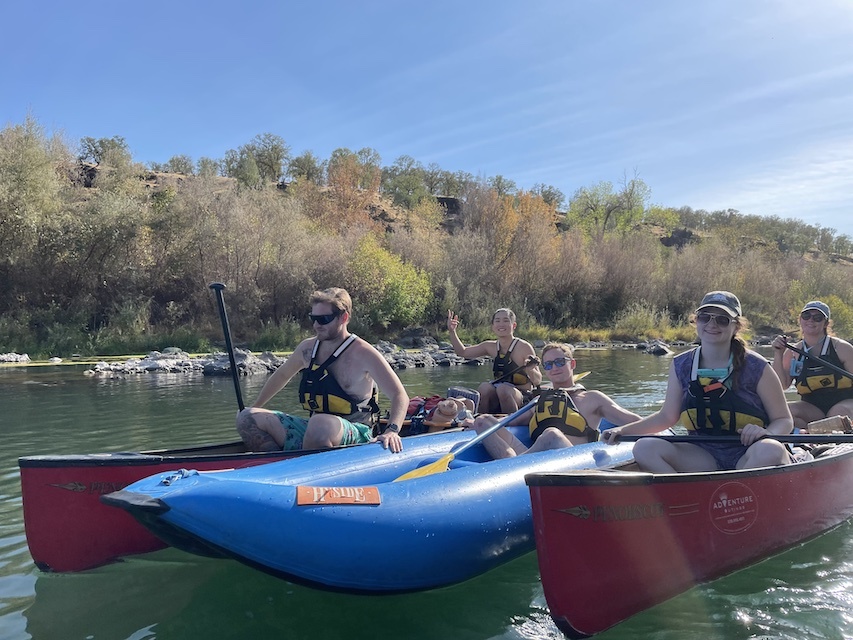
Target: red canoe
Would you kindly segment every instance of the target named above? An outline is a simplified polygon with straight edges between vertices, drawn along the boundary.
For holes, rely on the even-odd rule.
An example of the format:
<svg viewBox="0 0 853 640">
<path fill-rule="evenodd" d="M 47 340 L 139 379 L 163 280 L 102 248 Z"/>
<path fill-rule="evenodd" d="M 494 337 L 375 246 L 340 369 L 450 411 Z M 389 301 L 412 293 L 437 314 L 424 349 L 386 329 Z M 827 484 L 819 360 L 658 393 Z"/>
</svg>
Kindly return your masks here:
<svg viewBox="0 0 853 640">
<path fill-rule="evenodd" d="M 538 559 L 543 587 L 552 618 L 567 637 L 589 637 L 697 585 L 720 577 L 761 560 L 834 527 L 853 515 L 853 444 L 830 447 L 813 461 L 763 469 L 687 474 L 653 474 L 621 471 L 591 471 L 555 474 L 530 474 L 526 479 L 531 494 Z"/>
<path fill-rule="evenodd" d="M 60 572 L 85 570 L 105 564 L 120 557 L 153 551 L 167 546 L 135 521 L 129 514 L 102 504 L 99 499 L 101 495 L 122 489 L 129 484 L 153 474 L 188 467 L 200 470 L 241 468 L 313 452 L 320 450 L 260 453 L 247 453 L 242 442 L 190 448 L 132 453 L 117 453 L 23 457 L 19 459 L 25 531 L 30 553 L 40 570 Z"/>
</svg>

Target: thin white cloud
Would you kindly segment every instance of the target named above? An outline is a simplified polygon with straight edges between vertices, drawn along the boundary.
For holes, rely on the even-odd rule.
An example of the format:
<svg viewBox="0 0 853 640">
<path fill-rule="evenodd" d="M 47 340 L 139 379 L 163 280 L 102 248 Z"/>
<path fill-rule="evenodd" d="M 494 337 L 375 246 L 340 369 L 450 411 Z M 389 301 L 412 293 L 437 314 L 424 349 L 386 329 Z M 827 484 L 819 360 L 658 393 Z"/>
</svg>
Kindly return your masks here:
<svg viewBox="0 0 853 640">
<path fill-rule="evenodd" d="M 853 136 L 805 149 L 777 160 L 773 165 L 754 170 L 737 180 L 685 195 L 692 206 L 709 210 L 734 208 L 744 213 L 778 216 L 784 218 L 799 218 L 811 224 L 834 228 L 839 232 L 853 237 Z"/>
</svg>

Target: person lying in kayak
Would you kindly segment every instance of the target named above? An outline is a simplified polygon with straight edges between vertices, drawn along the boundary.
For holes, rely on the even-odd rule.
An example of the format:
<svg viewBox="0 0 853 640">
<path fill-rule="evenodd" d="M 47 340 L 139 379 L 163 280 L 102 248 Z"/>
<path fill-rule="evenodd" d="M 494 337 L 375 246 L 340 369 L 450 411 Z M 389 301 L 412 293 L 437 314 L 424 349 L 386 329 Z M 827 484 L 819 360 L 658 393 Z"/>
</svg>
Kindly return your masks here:
<svg viewBox="0 0 853 640">
<path fill-rule="evenodd" d="M 787 337 L 781 334 L 772 341 L 774 350 L 773 367 L 786 390 L 793 381 L 800 397 L 799 401 L 789 403 L 795 427 L 803 429 L 811 422 L 830 416 L 843 415 L 853 417 L 853 374 L 845 376 L 814 360 L 786 348 Z M 853 344 L 832 335 L 830 307 L 821 301 L 811 301 L 804 306 L 798 318 L 803 339 L 794 346 L 848 372 L 853 372 Z"/>
<path fill-rule="evenodd" d="M 401 382 L 384 357 L 370 344 L 347 330 L 352 311 L 351 297 L 345 289 L 331 288 L 310 295 L 310 316 L 316 336 L 300 343 L 293 353 L 269 378 L 252 406 L 241 411 L 237 418 L 237 430 L 247 447 L 253 451 L 288 450 L 330 447 L 371 441 L 379 413 L 377 388 L 391 400 L 389 420 L 382 433 L 375 438 L 385 447 L 396 453 L 403 449 L 399 433 L 409 402 L 408 396 Z M 298 399 L 310 414 L 308 419 L 262 408 L 301 371 Z"/>
<path fill-rule="evenodd" d="M 498 412 L 513 413 L 523 404 L 524 394 L 539 386 L 542 379 L 533 347 L 529 342 L 513 336 L 517 325 L 515 313 L 511 309 L 503 308 L 494 312 L 492 320 L 492 329 L 498 339 L 483 341 L 476 345 L 466 347 L 457 336 L 459 317 L 449 310 L 447 320 L 450 339 L 456 355 L 467 358 L 492 357 L 494 380 L 480 384 L 478 391 L 480 395 L 478 411 L 482 413 Z"/>
<path fill-rule="evenodd" d="M 492 457 L 497 459 L 552 449 L 568 447 L 598 440 L 599 434 L 597 427 L 603 418 L 616 425 L 637 421 L 639 416 L 623 408 L 601 391 L 590 391 L 574 381 L 575 362 L 571 345 L 560 343 L 548 343 L 542 350 L 542 364 L 554 389 L 542 389 L 539 395 L 536 406 L 520 416 L 514 424 L 529 425 L 532 444 L 529 448 L 507 429 L 501 428 L 483 441 L 485 448 Z M 497 423 L 498 419 L 491 415 L 479 415 L 470 426 L 479 433 Z"/>
<path fill-rule="evenodd" d="M 602 438 L 609 443 L 616 443 L 620 435 L 654 434 L 680 423 L 693 435 L 731 435 L 733 443 L 711 443 L 707 442 L 677 443 L 655 438 L 637 440 L 633 450 L 635 459 L 642 470 L 654 473 L 696 472 L 774 466 L 792 462 L 788 449 L 772 437 L 792 432 L 793 422 L 779 378 L 762 355 L 748 349 L 739 334 L 747 325 L 738 298 L 728 291 L 714 291 L 705 295 L 693 316 L 700 345 L 675 357 L 670 367 L 666 394 L 662 408 L 644 419 L 606 431 Z"/>
</svg>

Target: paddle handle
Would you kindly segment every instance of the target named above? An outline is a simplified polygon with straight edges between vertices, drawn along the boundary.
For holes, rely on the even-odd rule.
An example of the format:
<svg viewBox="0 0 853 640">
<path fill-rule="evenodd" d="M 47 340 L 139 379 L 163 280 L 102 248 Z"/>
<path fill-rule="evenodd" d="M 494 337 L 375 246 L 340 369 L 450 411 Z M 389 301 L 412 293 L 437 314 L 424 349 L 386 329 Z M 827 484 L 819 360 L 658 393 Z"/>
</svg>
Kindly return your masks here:
<svg viewBox="0 0 853 640">
<path fill-rule="evenodd" d="M 650 434 L 646 435 L 618 435 L 617 442 L 634 442 L 643 438 L 655 438 L 675 443 L 690 443 L 694 444 L 705 443 L 735 443 L 740 442 L 740 435 L 711 435 L 705 436 L 679 435 L 673 436 Z M 770 435 L 766 437 L 783 443 L 798 444 L 809 443 L 813 444 L 826 443 L 848 443 L 853 442 L 853 434 L 787 434 L 785 435 Z"/>
<path fill-rule="evenodd" d="M 800 349 L 785 341 L 785 347 L 805 357 L 809 358 L 842 375 L 853 379 L 853 374 L 817 356 Z"/>
<path fill-rule="evenodd" d="M 228 320 L 222 291 L 226 288 L 224 283 L 213 282 L 209 286 L 215 293 L 227 350 L 237 402 L 240 411 L 244 410 L 245 406 L 243 400 L 236 363 L 229 322 Z"/>
</svg>

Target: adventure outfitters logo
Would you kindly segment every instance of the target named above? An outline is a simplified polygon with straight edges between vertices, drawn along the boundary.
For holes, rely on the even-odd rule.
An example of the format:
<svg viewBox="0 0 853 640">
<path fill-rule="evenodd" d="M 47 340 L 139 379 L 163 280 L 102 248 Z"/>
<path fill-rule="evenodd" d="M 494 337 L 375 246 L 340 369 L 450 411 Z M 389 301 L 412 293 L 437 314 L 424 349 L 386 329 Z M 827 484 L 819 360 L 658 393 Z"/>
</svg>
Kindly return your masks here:
<svg viewBox="0 0 853 640">
<path fill-rule="evenodd" d="M 727 534 L 736 534 L 747 530 L 754 524 L 757 518 L 757 498 L 751 489 L 742 483 L 732 482 L 721 486 L 712 494 L 709 506 L 709 515 L 712 523 L 720 531 Z"/>
</svg>

